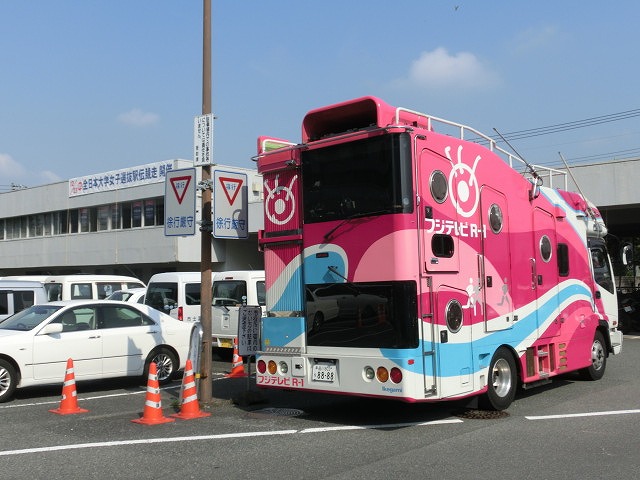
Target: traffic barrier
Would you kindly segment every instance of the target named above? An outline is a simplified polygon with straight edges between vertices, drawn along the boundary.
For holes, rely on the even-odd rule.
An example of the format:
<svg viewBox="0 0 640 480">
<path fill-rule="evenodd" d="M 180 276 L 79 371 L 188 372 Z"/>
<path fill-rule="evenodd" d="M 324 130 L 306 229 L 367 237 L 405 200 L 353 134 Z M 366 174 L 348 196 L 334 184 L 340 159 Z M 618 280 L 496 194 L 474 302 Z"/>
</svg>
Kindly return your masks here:
<svg viewBox="0 0 640 480">
<path fill-rule="evenodd" d="M 224 377 L 231 378 L 237 378 L 248 377 L 244 369 L 243 358 L 239 355 L 238 350 L 238 344 L 237 337 L 234 341 L 233 355 L 232 364 L 232 371 Z"/>
<path fill-rule="evenodd" d="M 183 384 L 181 408 L 179 413 L 170 415 L 170 416 L 186 420 L 191 419 L 206 417 L 210 416 L 212 414 L 200 411 L 197 395 L 197 391 L 191 359 L 187 359 L 184 376 Z"/>
<path fill-rule="evenodd" d="M 49 410 L 50 412 L 62 415 L 84 413 L 89 411 L 81 408 L 78 405 L 74 371 L 73 361 L 70 357 L 67 361 L 66 370 L 62 392 L 62 397 L 59 408 Z"/>
<path fill-rule="evenodd" d="M 130 420 L 133 422 L 148 425 L 152 425 L 166 423 L 176 421 L 172 418 L 164 417 L 162 411 L 159 383 L 157 375 L 157 366 L 155 362 L 151 362 L 149 366 L 148 380 L 146 397 L 144 410 L 141 418 Z"/>
</svg>

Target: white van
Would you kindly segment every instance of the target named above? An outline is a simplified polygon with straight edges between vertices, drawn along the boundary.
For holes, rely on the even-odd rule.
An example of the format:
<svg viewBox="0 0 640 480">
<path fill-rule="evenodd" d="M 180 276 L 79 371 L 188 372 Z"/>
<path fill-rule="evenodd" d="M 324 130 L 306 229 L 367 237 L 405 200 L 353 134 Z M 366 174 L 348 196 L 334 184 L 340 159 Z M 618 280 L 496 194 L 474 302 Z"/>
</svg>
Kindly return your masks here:
<svg viewBox="0 0 640 480">
<path fill-rule="evenodd" d="M 47 303 L 47 297 L 46 292 L 42 283 L 37 281 L 17 280 L 3 280 L 0 280 L 0 321 L 18 312 L 35 304 Z"/>
<path fill-rule="evenodd" d="M 264 316 L 266 301 L 265 276 L 264 271 L 237 271 L 215 272 L 213 278 L 213 289 L 212 294 L 213 298 L 212 325 L 212 347 L 233 348 L 233 341 L 237 338 L 238 330 L 238 317 L 240 305 L 260 306 Z"/>
<path fill-rule="evenodd" d="M 173 317 L 179 320 L 192 322 L 200 321 L 201 313 L 201 307 L 200 303 L 201 295 L 201 272 L 167 272 L 153 275 L 149 281 L 144 303 Z"/>
<path fill-rule="evenodd" d="M 86 299 L 104 299 L 116 291 L 131 288 L 144 288 L 145 284 L 135 277 L 116 275 L 106 275 L 76 274 L 72 275 L 50 276 L 45 279 L 43 283 L 47 294 L 48 301 Z"/>
<path fill-rule="evenodd" d="M 264 314 L 265 302 L 265 282 L 264 271 L 229 271 L 212 273 L 212 347 L 233 348 L 233 341 L 237 336 L 239 306 L 243 304 L 263 307 Z M 145 298 L 145 304 L 164 312 L 179 320 L 188 321 L 201 321 L 201 272 L 167 272 L 153 275 L 149 281 Z"/>
</svg>

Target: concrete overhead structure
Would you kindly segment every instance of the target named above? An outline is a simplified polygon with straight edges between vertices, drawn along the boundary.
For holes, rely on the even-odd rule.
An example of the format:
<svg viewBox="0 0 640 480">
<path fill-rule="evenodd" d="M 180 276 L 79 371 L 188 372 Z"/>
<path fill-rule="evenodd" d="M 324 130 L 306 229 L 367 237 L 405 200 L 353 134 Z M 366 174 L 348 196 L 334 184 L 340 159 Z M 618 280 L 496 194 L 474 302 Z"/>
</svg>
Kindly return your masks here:
<svg viewBox="0 0 640 480">
<path fill-rule="evenodd" d="M 629 237 L 640 236 L 640 158 L 576 166 L 569 167 L 578 185 L 569 176 L 569 190 L 575 191 L 579 188 L 589 200 L 597 206 L 603 216 L 609 232 L 619 237 Z"/>
</svg>

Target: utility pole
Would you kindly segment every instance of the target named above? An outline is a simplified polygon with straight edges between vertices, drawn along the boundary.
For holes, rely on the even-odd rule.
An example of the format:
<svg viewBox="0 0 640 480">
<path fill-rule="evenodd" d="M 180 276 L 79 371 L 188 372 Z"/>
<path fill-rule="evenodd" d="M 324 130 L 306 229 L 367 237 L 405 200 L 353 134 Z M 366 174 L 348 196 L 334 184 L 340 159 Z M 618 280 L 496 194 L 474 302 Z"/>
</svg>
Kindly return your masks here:
<svg viewBox="0 0 640 480">
<path fill-rule="evenodd" d="M 202 344 L 200 374 L 200 401 L 207 406 L 212 403 L 212 276 L 211 266 L 212 248 L 211 242 L 212 234 L 212 188 L 206 188 L 202 191 L 201 204 L 202 219 L 201 238 L 201 320 L 203 337 Z M 211 99 L 211 0 L 203 0 L 203 61 L 202 84 L 202 114 L 206 115 L 211 113 L 212 104 Z M 211 165 L 202 165 L 202 182 L 210 184 L 211 176 Z"/>
</svg>

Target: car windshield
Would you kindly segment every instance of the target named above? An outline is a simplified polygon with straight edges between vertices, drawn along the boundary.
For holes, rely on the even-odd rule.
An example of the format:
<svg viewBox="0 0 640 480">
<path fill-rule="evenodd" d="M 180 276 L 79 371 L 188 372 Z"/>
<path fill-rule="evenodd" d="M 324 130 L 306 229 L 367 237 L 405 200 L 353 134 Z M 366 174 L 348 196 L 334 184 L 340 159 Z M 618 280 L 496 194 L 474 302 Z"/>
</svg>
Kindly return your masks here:
<svg viewBox="0 0 640 480">
<path fill-rule="evenodd" d="M 61 306 L 45 305 L 35 305 L 19 312 L 1 322 L 0 325 L 0 329 L 9 330 L 13 330 L 28 331 L 33 329 L 61 308 Z"/>
</svg>

